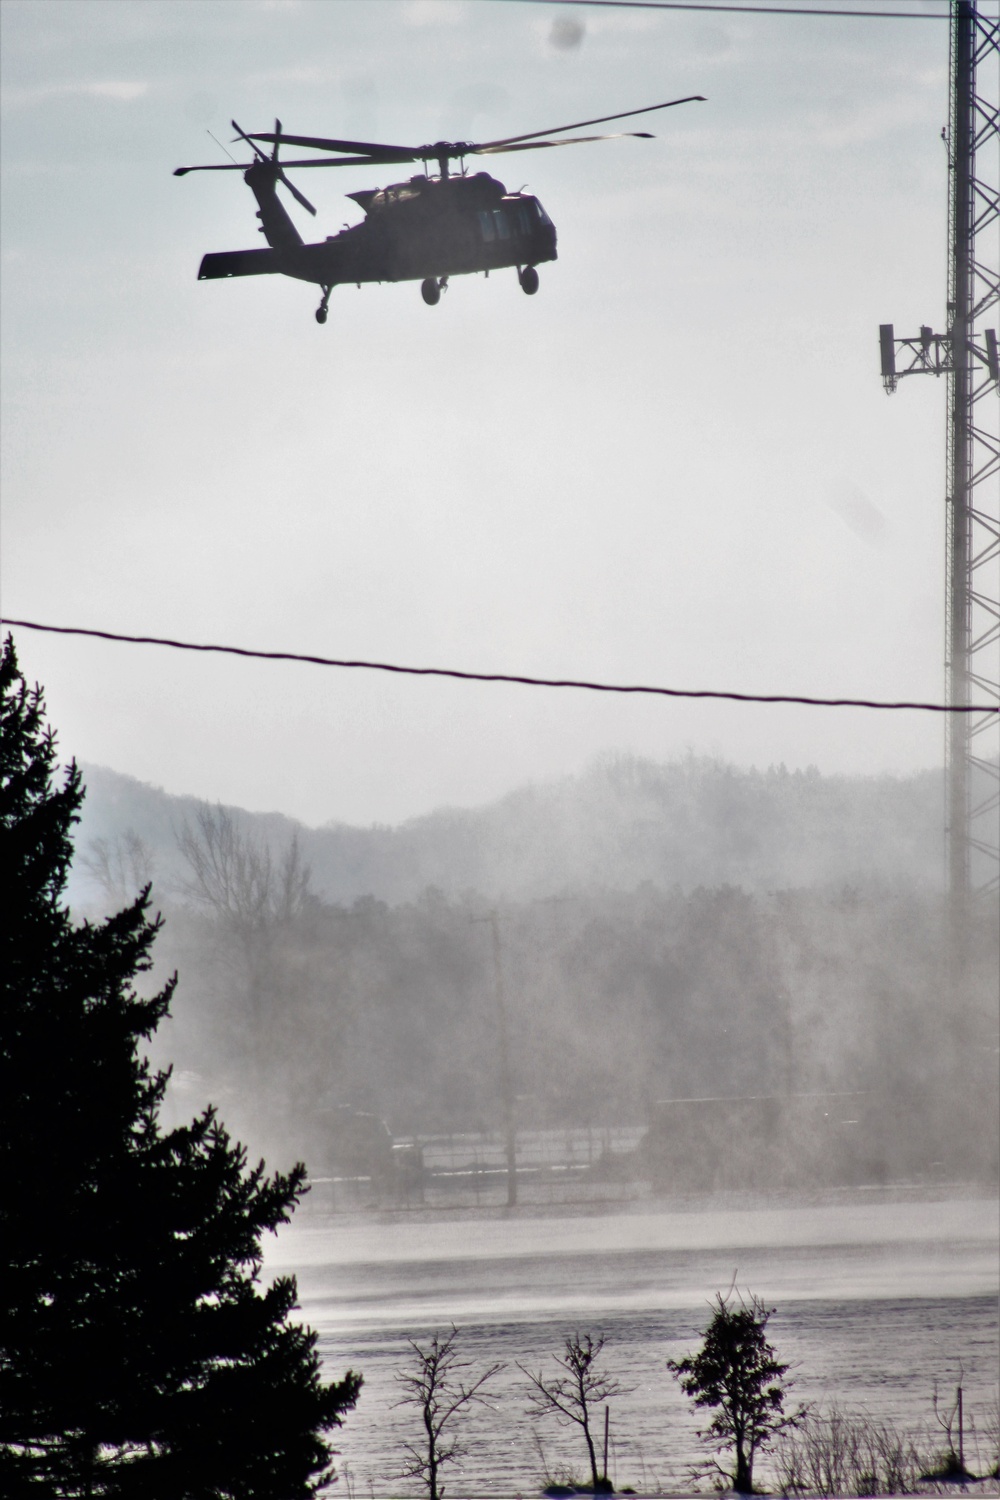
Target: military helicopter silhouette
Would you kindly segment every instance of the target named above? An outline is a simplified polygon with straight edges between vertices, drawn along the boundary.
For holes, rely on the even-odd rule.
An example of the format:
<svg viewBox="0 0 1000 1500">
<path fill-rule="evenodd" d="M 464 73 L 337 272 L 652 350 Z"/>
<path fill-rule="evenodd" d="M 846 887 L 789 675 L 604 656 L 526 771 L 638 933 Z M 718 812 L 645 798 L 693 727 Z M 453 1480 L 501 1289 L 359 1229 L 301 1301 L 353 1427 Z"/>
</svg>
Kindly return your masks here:
<svg viewBox="0 0 1000 1500">
<path fill-rule="evenodd" d="M 273 133 L 247 133 L 233 120 L 233 127 L 255 155 L 251 162 L 178 167 L 175 177 L 196 171 L 241 171 L 259 206 L 257 216 L 269 248 L 205 254 L 198 272 L 200 280 L 278 273 L 318 285 L 323 295 L 315 314 L 317 323 L 326 323 L 330 293 L 335 285 L 418 280 L 425 303 L 436 305 L 451 276 L 515 267 L 522 291 L 532 296 L 539 288 L 537 264 L 557 259 L 555 226 L 537 198 L 522 191 L 509 193 L 503 183 L 484 172 L 466 175 L 466 158 L 630 137 L 652 139 L 645 131 L 554 139 L 541 138 L 701 100 L 704 96 L 690 96 L 647 107 L 485 143 L 439 142 L 414 148 L 375 143 L 286 134 L 277 119 Z M 424 173 L 387 187 L 346 194 L 364 210 L 365 220 L 321 241 L 306 244 L 276 194 L 279 182 L 314 217 L 317 210 L 286 175 L 285 168 L 376 166 L 423 162 Z M 279 148 L 285 144 L 339 155 L 279 161 Z M 437 163 L 438 176 L 427 176 L 427 163 Z M 460 162 L 460 174 L 451 174 L 450 163 Z M 258 142 L 273 146 L 269 157 Z"/>
</svg>

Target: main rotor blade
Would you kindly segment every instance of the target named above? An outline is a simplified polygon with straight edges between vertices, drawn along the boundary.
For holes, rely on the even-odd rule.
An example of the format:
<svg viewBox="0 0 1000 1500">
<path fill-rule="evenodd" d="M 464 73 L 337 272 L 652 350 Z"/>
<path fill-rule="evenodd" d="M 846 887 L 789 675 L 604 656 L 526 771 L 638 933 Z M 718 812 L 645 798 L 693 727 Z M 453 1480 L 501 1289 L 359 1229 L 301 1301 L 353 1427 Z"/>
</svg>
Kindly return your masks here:
<svg viewBox="0 0 1000 1500">
<path fill-rule="evenodd" d="M 395 161 L 419 160 L 419 152 L 414 148 L 374 143 L 296 135 L 281 133 L 280 139 L 283 143 L 329 151 L 364 154 L 375 160 L 388 159 Z M 278 138 L 275 133 L 260 133 L 246 138 L 254 141 L 275 142 Z"/>
<path fill-rule="evenodd" d="M 655 139 L 650 132 L 620 132 L 622 133 L 567 138 L 559 140 L 548 140 L 517 142 L 507 145 L 491 145 L 474 148 L 469 154 L 476 155 L 498 154 L 521 151 L 616 139 L 630 138 Z"/>
<path fill-rule="evenodd" d="M 316 216 L 316 209 L 302 193 L 295 186 L 287 177 L 282 169 L 279 173 L 279 179 L 300 205 L 306 209 L 311 215 Z"/>
<path fill-rule="evenodd" d="M 375 159 L 367 156 L 351 158 L 315 158 L 292 160 L 279 163 L 279 167 L 283 171 L 286 166 L 296 169 L 323 167 L 377 166 L 392 162 L 409 162 L 414 159 L 408 155 L 404 157 Z M 183 166 L 175 169 L 173 175 L 182 176 L 195 171 L 224 171 L 238 170 L 244 172 L 257 163 L 232 163 Z M 263 160 L 271 165 L 267 158 L 258 157 L 257 162 Z"/>
<path fill-rule="evenodd" d="M 192 172 L 206 171 L 237 170 L 245 172 L 255 163 L 234 163 L 225 164 L 193 165 L 180 167 L 174 170 L 173 175 L 182 176 Z"/>
<path fill-rule="evenodd" d="M 296 169 L 318 167 L 383 166 L 396 163 L 410 163 L 421 158 L 408 154 L 404 156 L 385 156 L 376 158 L 369 156 L 334 158 L 315 158 L 290 160 L 279 163 L 281 167 L 291 167 Z"/>
<path fill-rule="evenodd" d="M 246 142 L 254 152 L 258 160 L 264 161 L 268 160 L 266 156 L 253 141 L 250 136 L 245 133 L 235 120 L 231 120 L 231 125 L 237 132 L 238 137 Z"/>
<path fill-rule="evenodd" d="M 705 96 L 687 96 L 659 104 L 629 111 L 529 133 L 513 137 L 483 143 L 471 149 L 481 153 L 485 148 L 495 148 L 509 146 L 522 142 L 560 133 L 565 130 L 581 128 L 609 122 L 690 102 L 705 102 Z"/>
<path fill-rule="evenodd" d="M 404 155 L 374 157 L 366 156 L 335 158 L 313 158 L 282 162 L 281 165 L 297 168 L 321 166 L 327 167 L 372 166 L 376 167 L 394 164 L 406 164 L 423 159 L 408 153 Z"/>
</svg>

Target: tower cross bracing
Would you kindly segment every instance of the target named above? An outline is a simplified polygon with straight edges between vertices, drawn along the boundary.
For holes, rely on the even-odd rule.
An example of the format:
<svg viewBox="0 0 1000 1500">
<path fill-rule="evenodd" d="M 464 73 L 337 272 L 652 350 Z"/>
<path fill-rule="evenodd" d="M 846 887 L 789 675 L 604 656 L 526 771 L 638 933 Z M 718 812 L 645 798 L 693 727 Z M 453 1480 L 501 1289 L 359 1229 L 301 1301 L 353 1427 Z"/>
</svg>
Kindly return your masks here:
<svg viewBox="0 0 1000 1500">
<path fill-rule="evenodd" d="M 882 374 L 886 390 L 892 392 L 901 378 L 914 374 L 943 374 L 947 377 L 945 700 L 959 708 L 980 701 L 1000 706 L 1000 400 L 997 314 L 1000 309 L 1000 19 L 985 15 L 975 0 L 952 0 L 949 127 L 944 133 L 949 162 L 949 273 L 945 332 L 924 325 L 917 336 L 898 340 L 890 323 L 880 327 Z M 1000 885 L 1000 713 L 949 715 L 946 744 L 946 831 L 948 886 L 954 905 L 962 908 L 971 894 L 995 893 Z"/>
</svg>

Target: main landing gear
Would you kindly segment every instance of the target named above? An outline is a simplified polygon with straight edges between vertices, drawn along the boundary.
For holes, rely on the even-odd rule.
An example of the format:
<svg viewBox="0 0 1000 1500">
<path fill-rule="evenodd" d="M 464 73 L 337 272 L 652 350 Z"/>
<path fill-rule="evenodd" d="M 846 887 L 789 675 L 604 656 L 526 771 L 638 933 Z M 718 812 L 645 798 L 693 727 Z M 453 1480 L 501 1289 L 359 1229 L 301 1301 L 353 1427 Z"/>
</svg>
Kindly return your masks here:
<svg viewBox="0 0 1000 1500">
<path fill-rule="evenodd" d="M 320 304 L 315 313 L 315 317 L 318 324 L 322 325 L 326 323 L 328 314 L 328 303 L 332 288 L 331 286 L 322 286 L 323 296 Z"/>
<path fill-rule="evenodd" d="M 427 305 L 436 306 L 440 300 L 441 291 L 447 290 L 448 277 L 439 278 L 428 277 L 421 283 L 421 295 Z"/>
<path fill-rule="evenodd" d="M 535 294 L 539 288 L 539 277 L 535 266 L 527 266 L 518 270 L 518 278 L 522 291 L 529 296 Z"/>
</svg>

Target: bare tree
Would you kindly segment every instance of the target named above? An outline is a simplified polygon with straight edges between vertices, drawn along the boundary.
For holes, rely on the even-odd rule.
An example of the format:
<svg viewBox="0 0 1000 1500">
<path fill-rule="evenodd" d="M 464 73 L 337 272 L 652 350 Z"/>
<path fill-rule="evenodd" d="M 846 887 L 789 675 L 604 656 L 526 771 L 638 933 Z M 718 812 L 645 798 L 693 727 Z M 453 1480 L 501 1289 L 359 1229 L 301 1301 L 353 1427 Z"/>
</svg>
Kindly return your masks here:
<svg viewBox="0 0 1000 1500">
<path fill-rule="evenodd" d="M 267 845 L 240 830 L 232 814 L 226 808 L 202 806 L 196 814 L 194 827 L 186 822 L 177 835 L 178 845 L 191 874 L 186 887 L 188 894 L 219 917 L 244 941 L 257 937 L 268 927 L 287 924 L 299 913 L 309 892 L 310 870 L 303 864 L 297 834 L 293 835 L 277 870 Z"/>
<path fill-rule="evenodd" d="M 503 1369 L 502 1363 L 493 1364 L 471 1381 L 466 1373 L 474 1368 L 472 1362 L 460 1358 L 456 1349 L 457 1329 L 454 1325 L 445 1339 L 435 1333 L 428 1346 L 422 1347 L 413 1340 L 408 1340 L 413 1356 L 413 1369 L 397 1372 L 396 1379 L 406 1392 L 395 1405 L 415 1406 L 420 1413 L 425 1433 L 421 1443 L 403 1445 L 409 1460 L 399 1477 L 419 1479 L 427 1488 L 428 1500 L 441 1500 L 445 1492 L 440 1476 L 441 1466 L 458 1461 L 466 1451 L 459 1438 L 445 1432 L 461 1410 L 478 1403 L 489 1405 L 488 1383 Z"/>
<path fill-rule="evenodd" d="M 294 833 L 277 866 L 266 843 L 241 830 L 231 812 L 221 806 L 200 806 L 193 825 L 186 821 L 176 835 L 179 848 L 189 870 L 185 891 L 203 909 L 211 912 L 235 942 L 237 963 L 244 973 L 250 1016 L 251 1046 L 260 1097 L 272 1022 L 270 999 L 279 990 L 280 940 L 305 909 L 309 898 L 310 870 L 303 862 L 297 837 Z"/>
<path fill-rule="evenodd" d="M 111 839 L 101 837 L 91 841 L 86 852 L 81 855 L 80 862 L 100 886 L 108 900 L 117 908 L 134 901 L 139 892 L 152 882 L 153 858 L 151 849 L 133 828 L 128 829 Z"/>
<path fill-rule="evenodd" d="M 565 1425 L 572 1424 L 581 1428 L 586 1443 L 594 1492 L 611 1493 L 611 1486 L 606 1475 L 599 1472 L 593 1429 L 598 1406 L 628 1392 L 613 1375 L 595 1368 L 606 1342 L 603 1333 L 595 1339 L 590 1333 L 577 1333 L 565 1339 L 563 1355 L 552 1355 L 561 1373 L 548 1378 L 541 1373 L 534 1374 L 523 1366 L 518 1366 L 529 1381 L 528 1400 L 528 1415 L 551 1416 Z"/>
</svg>

